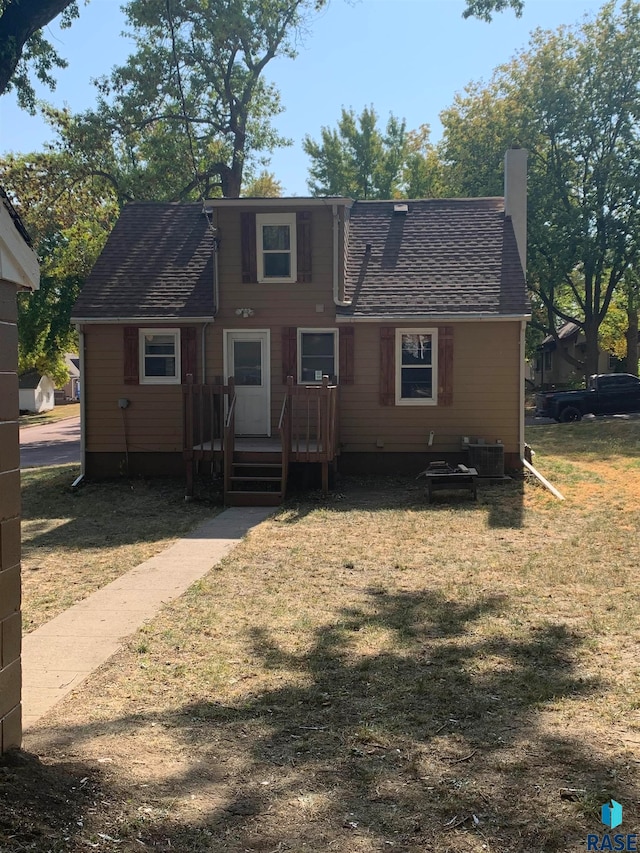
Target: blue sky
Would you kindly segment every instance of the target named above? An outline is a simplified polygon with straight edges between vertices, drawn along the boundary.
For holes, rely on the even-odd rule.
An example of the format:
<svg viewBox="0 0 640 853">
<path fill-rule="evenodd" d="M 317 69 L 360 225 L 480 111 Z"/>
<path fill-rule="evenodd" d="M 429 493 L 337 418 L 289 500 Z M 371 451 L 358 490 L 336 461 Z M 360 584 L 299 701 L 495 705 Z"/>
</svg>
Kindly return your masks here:
<svg viewBox="0 0 640 853">
<path fill-rule="evenodd" d="M 563 24 L 578 23 L 585 13 L 595 13 L 602 4 L 587 0 L 526 0 L 524 16 L 517 20 L 511 11 L 496 16 L 491 24 L 461 18 L 464 0 L 331 0 L 327 8 L 313 18 L 295 60 L 277 59 L 267 66 L 266 77 L 280 88 L 285 112 L 275 120 L 278 131 L 293 140 L 293 146 L 275 153 L 268 168 L 276 174 L 287 195 L 307 195 L 308 159 L 300 146 L 305 133 L 317 139 L 323 125 L 335 126 L 342 106 L 358 111 L 372 103 L 384 122 L 391 112 L 406 120 L 410 129 L 425 123 L 431 125 L 433 142 L 440 138 L 439 112 L 451 104 L 456 93 L 472 80 L 488 80 L 494 67 L 508 59 L 527 43 L 530 32 L 537 27 L 554 29 Z M 95 96 L 90 79 L 108 73 L 113 65 L 124 62 L 131 44 L 122 35 L 124 20 L 118 0 L 91 0 L 69 30 L 60 30 L 54 23 L 47 28 L 47 35 L 70 64 L 67 70 L 57 72 L 58 85 L 54 93 L 38 89 L 39 96 L 59 106 L 66 104 L 74 111 L 91 107 Z M 45 122 L 18 109 L 12 93 L 0 97 L 0 153 L 37 151 L 52 135 Z"/>
</svg>

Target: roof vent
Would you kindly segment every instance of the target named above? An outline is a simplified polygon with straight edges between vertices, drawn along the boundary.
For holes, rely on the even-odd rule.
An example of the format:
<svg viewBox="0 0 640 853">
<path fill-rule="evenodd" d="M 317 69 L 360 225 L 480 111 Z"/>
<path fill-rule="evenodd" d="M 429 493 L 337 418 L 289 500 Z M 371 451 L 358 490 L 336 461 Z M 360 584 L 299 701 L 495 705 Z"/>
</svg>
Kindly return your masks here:
<svg viewBox="0 0 640 853">
<path fill-rule="evenodd" d="M 394 203 L 394 214 L 399 214 L 406 215 L 408 212 L 408 204 L 404 203 Z"/>
</svg>

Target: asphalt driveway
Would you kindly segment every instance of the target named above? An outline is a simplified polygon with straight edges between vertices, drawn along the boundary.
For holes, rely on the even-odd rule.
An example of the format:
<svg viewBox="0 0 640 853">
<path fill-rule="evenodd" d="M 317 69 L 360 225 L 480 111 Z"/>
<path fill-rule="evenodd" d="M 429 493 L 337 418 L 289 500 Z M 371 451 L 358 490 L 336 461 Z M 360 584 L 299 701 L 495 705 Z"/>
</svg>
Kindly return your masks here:
<svg viewBox="0 0 640 853">
<path fill-rule="evenodd" d="M 80 463 L 81 454 L 80 449 L 80 417 L 74 417 L 48 424 L 20 428 L 20 458 L 21 468 L 27 468 L 74 463 Z"/>
</svg>

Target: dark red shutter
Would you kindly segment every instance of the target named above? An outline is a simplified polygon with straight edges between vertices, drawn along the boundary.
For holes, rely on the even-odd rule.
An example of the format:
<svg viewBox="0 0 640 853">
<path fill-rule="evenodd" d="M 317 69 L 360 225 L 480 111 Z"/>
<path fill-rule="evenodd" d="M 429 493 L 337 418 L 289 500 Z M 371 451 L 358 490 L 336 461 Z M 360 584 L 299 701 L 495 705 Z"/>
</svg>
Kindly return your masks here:
<svg viewBox="0 0 640 853">
<path fill-rule="evenodd" d="M 196 331 L 196 327 L 187 327 L 180 330 L 181 350 L 181 372 L 182 382 L 185 383 L 188 374 L 192 374 L 194 382 L 196 381 L 197 363 L 197 352 Z"/>
<path fill-rule="evenodd" d="M 124 352 L 124 384 L 139 384 L 139 331 L 137 327 L 124 327 L 124 336 L 123 340 Z"/>
<path fill-rule="evenodd" d="M 301 283 L 310 283 L 312 280 L 312 262 L 311 239 L 311 215 L 309 211 L 302 211 L 297 213 L 297 281 Z"/>
<path fill-rule="evenodd" d="M 256 220 L 255 213 L 251 212 L 243 212 L 241 215 L 241 249 L 242 271 L 242 283 L 253 283 L 257 282 L 256 230 Z"/>
<path fill-rule="evenodd" d="M 282 332 L 282 370 L 283 384 L 287 384 L 287 377 L 291 375 L 294 379 L 294 383 L 297 382 L 297 331 L 296 327 L 283 327 Z"/>
<path fill-rule="evenodd" d="M 390 406 L 395 405 L 395 327 L 380 327 L 380 401 L 381 405 Z"/>
<path fill-rule="evenodd" d="M 451 406 L 453 403 L 453 326 L 439 327 L 438 336 L 438 405 L 443 406 Z"/>
<path fill-rule="evenodd" d="M 354 326 L 347 326 L 339 329 L 339 383 L 343 385 L 354 384 Z"/>
</svg>

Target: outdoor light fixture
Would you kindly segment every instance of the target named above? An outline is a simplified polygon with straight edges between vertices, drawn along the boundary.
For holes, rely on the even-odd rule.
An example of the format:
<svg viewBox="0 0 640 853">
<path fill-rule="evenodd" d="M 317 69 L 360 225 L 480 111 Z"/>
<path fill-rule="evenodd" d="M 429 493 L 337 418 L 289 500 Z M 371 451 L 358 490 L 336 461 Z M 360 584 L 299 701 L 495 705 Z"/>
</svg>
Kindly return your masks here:
<svg viewBox="0 0 640 853">
<path fill-rule="evenodd" d="M 254 310 L 250 308 L 238 308 L 235 312 L 237 316 L 241 316 L 246 319 L 254 316 Z"/>
</svg>

